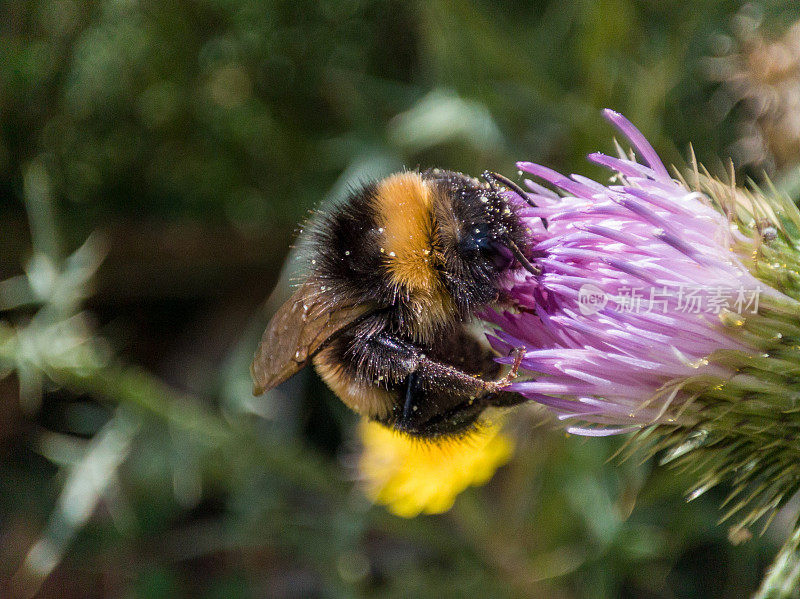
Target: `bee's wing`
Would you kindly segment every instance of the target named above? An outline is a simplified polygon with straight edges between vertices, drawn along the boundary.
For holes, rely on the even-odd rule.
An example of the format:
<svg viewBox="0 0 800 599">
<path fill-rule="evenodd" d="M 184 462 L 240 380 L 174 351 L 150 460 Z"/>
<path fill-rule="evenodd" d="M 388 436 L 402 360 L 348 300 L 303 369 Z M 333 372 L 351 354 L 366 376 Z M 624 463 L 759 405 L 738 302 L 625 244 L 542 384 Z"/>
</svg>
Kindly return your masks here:
<svg viewBox="0 0 800 599">
<path fill-rule="evenodd" d="M 276 386 L 303 368 L 312 357 L 337 335 L 362 319 L 369 312 L 365 306 L 331 306 L 326 302 L 321 301 L 317 287 L 311 283 L 306 283 L 297 290 L 289 300 L 278 309 L 265 330 L 251 366 L 251 372 L 254 382 L 254 394 L 258 395 Z"/>
</svg>

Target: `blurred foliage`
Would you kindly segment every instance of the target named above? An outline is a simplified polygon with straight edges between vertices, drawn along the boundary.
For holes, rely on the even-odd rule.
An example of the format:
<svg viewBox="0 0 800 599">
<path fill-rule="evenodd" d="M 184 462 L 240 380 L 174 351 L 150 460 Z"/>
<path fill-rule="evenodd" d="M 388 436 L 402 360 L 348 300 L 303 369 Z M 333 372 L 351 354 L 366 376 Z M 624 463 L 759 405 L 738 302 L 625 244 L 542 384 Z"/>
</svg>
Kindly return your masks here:
<svg viewBox="0 0 800 599">
<path fill-rule="evenodd" d="M 588 151 L 613 149 L 610 131 L 597 111 L 612 106 L 638 125 L 666 159 L 680 164 L 691 141 L 700 160 L 717 172 L 738 141 L 747 105 L 717 105 L 725 83 L 708 73 L 707 57 L 728 50 L 737 18 L 755 18 L 776 39 L 800 14 L 798 3 L 774 0 L 755 7 L 732 1 L 618 0 L 502 1 L 474 0 L 395 1 L 119 0 L 6 0 L 0 4 L 0 279 L 0 577 L 20 597 L 40 587 L 42 597 L 458 596 L 615 597 L 747 597 L 790 526 L 784 513 L 763 537 L 746 540 L 717 526 L 719 496 L 683 503 L 688 481 L 668 470 L 610 459 L 622 441 L 564 438 L 524 410 L 514 416 L 518 455 L 484 488 L 467 490 L 446 515 L 403 520 L 369 505 L 354 482 L 354 419 L 309 371 L 262 399 L 250 397 L 247 367 L 261 327 L 287 286 L 280 282 L 265 312 L 258 307 L 276 283 L 294 228 L 317 203 L 337 199 L 354 182 L 402 168 L 433 165 L 478 173 L 488 168 L 512 174 L 516 159 L 540 161 L 559 169 L 601 176 L 582 159 Z M 770 174 L 792 182 L 797 163 Z"/>
</svg>

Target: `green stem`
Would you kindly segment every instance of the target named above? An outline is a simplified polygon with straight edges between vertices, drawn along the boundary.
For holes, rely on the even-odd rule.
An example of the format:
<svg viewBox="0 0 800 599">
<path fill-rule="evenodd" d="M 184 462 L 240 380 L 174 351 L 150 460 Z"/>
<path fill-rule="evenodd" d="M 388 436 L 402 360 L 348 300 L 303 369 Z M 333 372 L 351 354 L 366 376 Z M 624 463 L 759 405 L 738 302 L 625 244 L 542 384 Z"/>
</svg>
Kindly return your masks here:
<svg viewBox="0 0 800 599">
<path fill-rule="evenodd" d="M 163 419 L 176 427 L 198 435 L 206 442 L 212 445 L 218 445 L 228 440 L 233 432 L 222 420 L 198 404 L 197 400 L 165 384 L 157 378 L 143 370 L 132 366 L 117 364 L 113 364 L 83 373 L 67 368 L 47 372 L 57 383 L 72 390 L 86 393 L 96 398 L 102 398 L 141 409 Z"/>
<path fill-rule="evenodd" d="M 774 560 L 768 571 L 766 576 L 753 599 L 788 599 L 800 597 L 800 525 L 794 532 L 784 545 Z"/>
<path fill-rule="evenodd" d="M 200 400 L 171 387 L 143 369 L 117 362 L 82 374 L 70 369 L 61 369 L 47 372 L 54 381 L 66 388 L 141 410 L 190 434 L 212 448 L 236 452 L 248 451 L 267 468 L 286 479 L 311 490 L 325 494 L 338 492 L 344 495 L 349 485 L 331 473 L 322 460 L 298 444 L 255 435 L 244 420 L 233 424 L 202 405 Z"/>
</svg>

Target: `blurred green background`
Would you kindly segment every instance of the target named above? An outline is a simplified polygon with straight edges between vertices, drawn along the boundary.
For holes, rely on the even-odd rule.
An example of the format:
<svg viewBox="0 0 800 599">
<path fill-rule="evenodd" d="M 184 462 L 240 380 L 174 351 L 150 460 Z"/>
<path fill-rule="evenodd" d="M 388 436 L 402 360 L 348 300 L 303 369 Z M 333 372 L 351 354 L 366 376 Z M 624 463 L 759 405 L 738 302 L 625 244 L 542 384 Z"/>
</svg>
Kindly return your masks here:
<svg viewBox="0 0 800 599">
<path fill-rule="evenodd" d="M 691 477 L 648 462 L 608 460 L 625 440 L 566 437 L 522 410 L 513 426 L 518 454 L 487 486 L 465 492 L 448 514 L 404 520 L 368 503 L 355 481 L 355 419 L 310 371 L 263 398 L 252 398 L 247 366 L 268 314 L 287 289 L 278 277 L 296 229 L 313 207 L 341 196 L 352 183 L 407 167 L 439 166 L 474 173 L 489 169 L 514 175 L 516 159 L 601 178 L 609 175 L 583 161 L 589 151 L 614 152 L 611 129 L 598 114 L 610 106 L 635 122 L 669 163 L 684 164 L 691 141 L 698 158 L 719 175 L 733 155 L 740 178 L 769 176 L 797 199 L 800 153 L 789 128 L 775 124 L 800 62 L 773 73 L 758 51 L 760 39 L 779 40 L 800 14 L 797 2 L 574 0 L 295 1 L 3 0 L 0 4 L 0 578 L 3 596 L 80 597 L 439 597 L 460 596 L 584 598 L 748 597 L 788 529 L 791 514 L 781 514 L 763 536 L 729 538 L 719 505 L 725 489 L 684 503 Z"/>
</svg>

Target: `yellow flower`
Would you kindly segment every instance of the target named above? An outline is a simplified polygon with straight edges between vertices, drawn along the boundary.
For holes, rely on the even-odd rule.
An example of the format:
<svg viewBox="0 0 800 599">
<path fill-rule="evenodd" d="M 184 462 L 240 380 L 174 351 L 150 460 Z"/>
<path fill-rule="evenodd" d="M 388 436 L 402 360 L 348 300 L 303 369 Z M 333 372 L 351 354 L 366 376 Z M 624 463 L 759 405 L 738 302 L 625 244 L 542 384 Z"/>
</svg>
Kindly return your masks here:
<svg viewBox="0 0 800 599">
<path fill-rule="evenodd" d="M 433 443 L 412 438 L 365 419 L 360 426 L 363 449 L 359 463 L 360 474 L 365 483 L 367 496 L 376 503 L 387 505 L 389 510 L 399 516 L 410 518 L 422 512 L 430 514 L 443 513 L 451 508 L 457 495 L 471 485 L 484 485 L 499 467 L 509 460 L 513 449 L 511 439 L 501 432 L 502 423 L 485 421 L 479 429 L 465 437 Z"/>
</svg>

